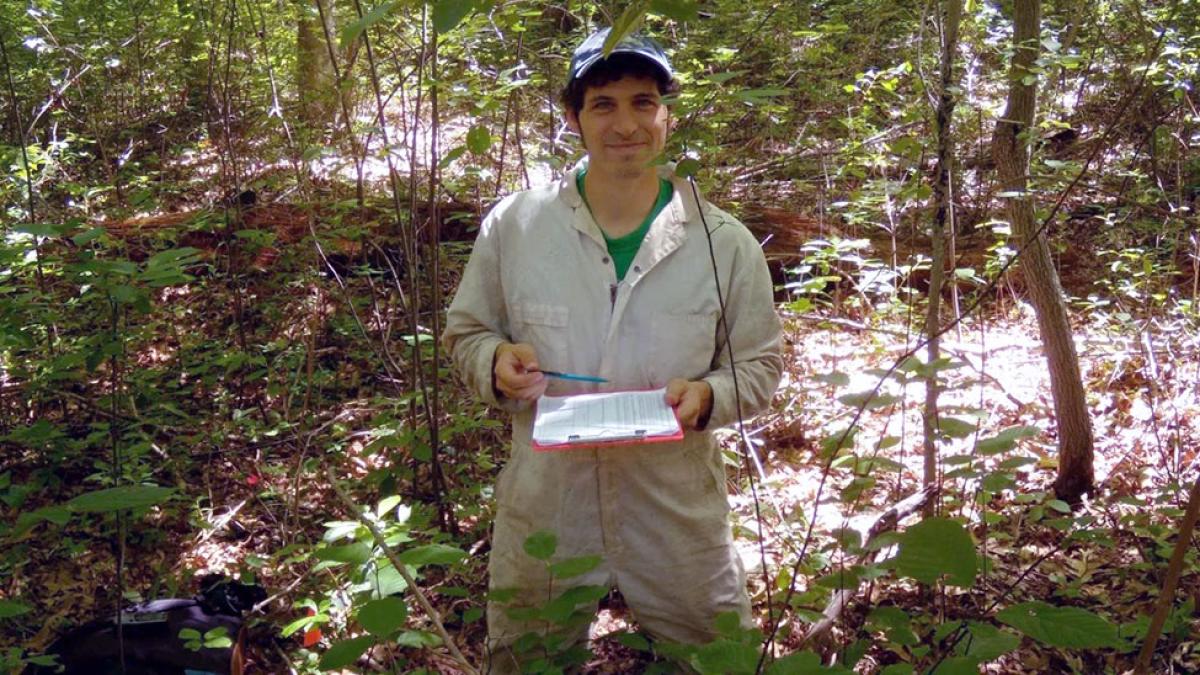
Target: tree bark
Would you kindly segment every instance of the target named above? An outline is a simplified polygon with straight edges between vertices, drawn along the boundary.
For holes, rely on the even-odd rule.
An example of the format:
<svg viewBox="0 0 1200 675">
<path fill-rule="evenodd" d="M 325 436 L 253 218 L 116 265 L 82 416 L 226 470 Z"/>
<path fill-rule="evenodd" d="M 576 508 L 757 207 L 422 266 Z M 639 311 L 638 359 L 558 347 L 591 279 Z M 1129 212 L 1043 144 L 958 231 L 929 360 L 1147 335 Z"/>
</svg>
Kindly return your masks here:
<svg viewBox="0 0 1200 675">
<path fill-rule="evenodd" d="M 945 260 L 945 234 L 948 215 L 952 206 L 950 183 L 953 167 L 952 119 L 956 102 L 954 94 L 954 66 L 962 8 L 962 0 L 946 0 L 942 20 L 942 50 L 939 87 L 940 93 L 936 112 L 937 160 L 933 190 L 934 216 L 930 231 L 932 257 L 925 332 L 928 340 L 927 351 L 927 362 L 932 365 L 940 356 L 939 334 L 941 330 L 940 318 L 941 290 L 944 282 Z M 924 448 L 924 485 L 935 485 L 938 480 L 937 448 L 939 433 L 938 417 L 939 377 L 937 370 L 931 370 L 926 379 L 926 396 L 923 414 Z M 937 504 L 930 500 L 924 507 L 925 516 L 932 516 Z"/>
<path fill-rule="evenodd" d="M 1057 424 L 1059 460 L 1055 492 L 1059 498 L 1072 504 L 1078 503 L 1082 495 L 1094 489 L 1093 458 L 1093 436 L 1079 367 L 1063 293 L 1044 233 L 1039 231 L 1033 203 L 1027 191 L 1029 154 L 1028 135 L 1033 126 L 1037 87 L 1034 67 L 1040 48 L 1040 0 L 1014 0 L 1014 54 L 1009 74 L 1009 92 L 1006 111 L 997 125 L 992 143 L 1001 187 L 1008 194 L 1006 210 L 1014 232 L 1023 249 L 1020 263 L 1036 314 L 1048 365 Z"/>
<path fill-rule="evenodd" d="M 336 35 L 332 22 L 332 3 L 328 0 L 312 0 L 313 5 L 302 5 L 297 28 L 297 90 L 300 107 L 300 118 L 307 129 L 319 134 L 333 122 L 336 100 L 334 67 L 325 40 L 325 35 Z"/>
</svg>

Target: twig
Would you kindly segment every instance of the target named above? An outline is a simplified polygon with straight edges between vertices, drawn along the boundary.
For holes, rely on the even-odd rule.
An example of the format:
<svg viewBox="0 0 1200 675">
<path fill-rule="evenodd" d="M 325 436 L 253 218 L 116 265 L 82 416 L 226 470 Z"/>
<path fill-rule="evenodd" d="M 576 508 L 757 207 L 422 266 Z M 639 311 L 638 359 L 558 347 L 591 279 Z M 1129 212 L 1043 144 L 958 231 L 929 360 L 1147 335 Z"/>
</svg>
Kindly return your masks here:
<svg viewBox="0 0 1200 675">
<path fill-rule="evenodd" d="M 1134 673 L 1140 675 L 1149 672 L 1150 660 L 1154 653 L 1156 644 L 1173 603 L 1176 590 L 1181 575 L 1186 554 L 1190 548 L 1192 534 L 1200 512 L 1200 477 L 1198 477 L 1192 488 L 1189 499 L 1172 556 L 1168 566 L 1167 573 L 1163 588 L 1158 598 L 1145 641 L 1135 662 Z"/>
<path fill-rule="evenodd" d="M 444 627 L 442 617 L 429 601 L 409 572 L 406 566 L 386 542 L 386 538 L 375 523 L 362 515 L 361 509 L 345 491 L 338 481 L 331 467 L 327 467 L 327 476 L 329 483 L 343 503 L 352 511 L 360 522 L 367 527 L 378 546 L 401 575 L 432 623 L 435 629 L 460 667 L 469 675 L 478 675 L 478 671 L 472 666 L 455 644 Z"/>
</svg>

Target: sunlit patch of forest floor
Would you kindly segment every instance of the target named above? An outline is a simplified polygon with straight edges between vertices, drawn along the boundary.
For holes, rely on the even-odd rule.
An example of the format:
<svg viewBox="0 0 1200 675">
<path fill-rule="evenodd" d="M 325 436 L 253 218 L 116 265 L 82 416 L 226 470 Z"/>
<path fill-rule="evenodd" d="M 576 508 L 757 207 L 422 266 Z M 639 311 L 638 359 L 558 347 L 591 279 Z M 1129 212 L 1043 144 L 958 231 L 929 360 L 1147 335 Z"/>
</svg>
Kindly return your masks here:
<svg viewBox="0 0 1200 675">
<path fill-rule="evenodd" d="M 827 657 L 860 652 L 856 670 L 864 673 L 907 661 L 927 668 L 938 624 L 966 619 L 994 623 L 997 610 L 1029 599 L 1090 609 L 1119 627 L 1129 649 L 1063 651 L 1023 638 L 1018 648 L 989 661 L 985 672 L 1118 672 L 1130 666 L 1170 556 L 1200 441 L 1200 346 L 1193 322 L 1076 315 L 1076 336 L 1094 432 L 1097 492 L 1074 512 L 1054 498 L 1055 433 L 1048 375 L 1032 311 L 1016 302 L 981 319 L 970 318 L 942 338 L 940 417 L 944 436 L 939 446 L 939 513 L 966 519 L 983 564 L 973 585 L 923 588 L 886 570 L 892 547 L 880 551 L 881 571 L 857 568 L 862 552 L 848 530 L 865 529 L 879 513 L 921 488 L 923 385 L 911 361 L 887 375 L 848 442 L 836 444 L 864 397 L 919 339 L 902 312 L 890 318 L 839 318 L 836 313 L 785 317 L 788 366 L 772 410 L 745 425 L 761 459 L 763 475 L 741 456 L 736 433 L 724 431 L 735 530 L 761 627 L 770 628 L 768 605 L 789 604 L 774 644 L 779 655 L 799 648 L 804 627 L 824 610 L 833 588 L 863 579 L 830 633 L 814 646 Z M 287 672 L 285 661 L 313 664 L 332 639 L 344 639 L 346 580 L 310 555 L 329 523 L 350 517 L 323 479 L 327 463 L 353 484 L 385 465 L 385 453 L 368 453 L 379 394 L 334 400 L 339 389 L 331 384 L 309 436 L 250 437 L 225 420 L 200 421 L 230 431 L 222 444 L 198 439 L 189 460 L 163 463 L 164 479 L 184 489 L 193 507 L 154 510 L 129 536 L 124 587 L 145 597 L 190 596 L 192 578 L 204 572 L 252 573 L 272 594 L 251 632 L 250 655 L 259 672 Z M 24 554 L 7 592 L 36 602 L 31 619 L 7 624 L 0 645 L 43 648 L 66 628 L 107 612 L 114 600 L 114 549 L 93 522 L 59 530 L 32 528 L 17 541 Z M 470 660 L 482 662 L 490 490 L 496 464 L 477 459 L 456 468 L 451 478 L 459 535 L 447 540 L 471 555 L 451 572 L 426 567 L 422 583 Z M 618 643 L 613 636 L 635 625 L 618 594 L 604 600 L 586 673 L 640 672 L 649 656 Z M 1194 613 L 1200 581 L 1185 573 L 1175 614 L 1159 647 L 1181 673 L 1200 670 Z M 455 665 L 438 649 L 373 650 L 368 657 L 380 667 L 401 655 L 407 668 L 455 673 Z M 308 649 L 301 646 L 305 630 L 281 639 L 279 629 L 306 613 L 297 603 L 309 598 L 336 619 Z M 483 458 L 503 459 L 503 432 L 495 426 L 468 432 Z M 337 365 L 338 382 L 371 382 L 365 358 Z M 98 469 L 76 464 L 56 476 L 62 494 Z M 413 531 L 433 532 L 433 509 L 417 498 Z M 273 405 L 265 390 L 240 392 L 245 410 Z M 910 617 L 904 626 L 886 622 L 877 609 L 897 607 Z M 178 303 L 197 303 L 211 312 L 225 304 L 179 294 Z M 388 492 L 374 482 L 358 496 L 367 504 Z M 31 476 L 19 464 L 5 463 L 15 486 Z M 318 448 L 315 435 L 333 430 L 341 434 L 337 443 Z M 31 493 L 23 511 L 45 506 Z M 447 380 L 448 396 L 468 399 Z M 409 624 L 426 625 L 418 609 Z M 764 580 L 762 559 L 775 576 Z"/>
</svg>

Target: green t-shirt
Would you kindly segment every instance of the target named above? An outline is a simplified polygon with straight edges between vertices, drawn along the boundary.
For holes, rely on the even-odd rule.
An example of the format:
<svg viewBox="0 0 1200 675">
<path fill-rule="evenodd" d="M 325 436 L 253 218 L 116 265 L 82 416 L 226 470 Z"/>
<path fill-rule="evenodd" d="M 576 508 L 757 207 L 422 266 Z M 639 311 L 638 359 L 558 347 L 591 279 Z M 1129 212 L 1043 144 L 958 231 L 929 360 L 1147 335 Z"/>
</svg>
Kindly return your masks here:
<svg viewBox="0 0 1200 675">
<path fill-rule="evenodd" d="M 673 186 L 669 181 L 660 178 L 660 188 L 657 200 L 652 208 L 638 228 L 628 234 L 616 238 L 612 238 L 604 234 L 609 254 L 613 261 L 618 281 L 623 280 L 653 221 L 670 202 L 673 195 Z M 586 174 L 586 167 L 576 173 L 576 182 L 579 193 L 590 210 L 584 187 L 584 178 Z"/>
</svg>

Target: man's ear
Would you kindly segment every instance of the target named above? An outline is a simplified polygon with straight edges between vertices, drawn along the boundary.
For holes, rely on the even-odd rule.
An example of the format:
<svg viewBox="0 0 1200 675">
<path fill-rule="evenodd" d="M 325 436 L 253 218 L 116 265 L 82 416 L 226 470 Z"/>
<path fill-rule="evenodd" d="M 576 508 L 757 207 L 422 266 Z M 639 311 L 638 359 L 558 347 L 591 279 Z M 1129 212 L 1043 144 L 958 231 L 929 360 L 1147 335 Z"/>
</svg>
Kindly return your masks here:
<svg viewBox="0 0 1200 675">
<path fill-rule="evenodd" d="M 572 132 L 578 135 L 582 136 L 582 135 L 577 114 L 571 109 L 564 110 L 565 121 Z"/>
</svg>

